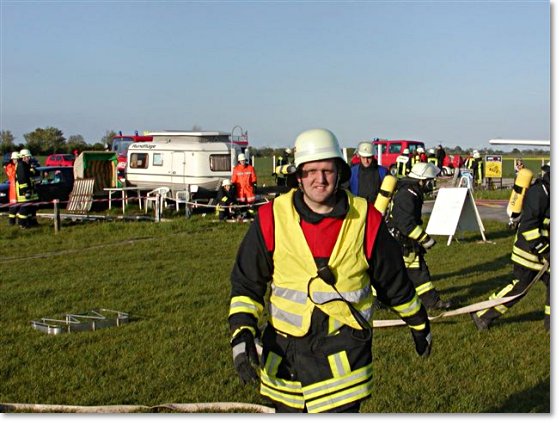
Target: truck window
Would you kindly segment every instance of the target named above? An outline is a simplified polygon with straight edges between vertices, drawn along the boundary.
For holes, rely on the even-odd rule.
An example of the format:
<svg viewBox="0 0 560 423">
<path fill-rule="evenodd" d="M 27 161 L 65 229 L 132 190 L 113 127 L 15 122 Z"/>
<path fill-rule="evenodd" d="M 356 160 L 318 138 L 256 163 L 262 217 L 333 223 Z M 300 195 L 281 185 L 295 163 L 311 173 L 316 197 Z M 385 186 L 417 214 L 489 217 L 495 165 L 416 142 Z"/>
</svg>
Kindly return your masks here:
<svg viewBox="0 0 560 423">
<path fill-rule="evenodd" d="M 132 168 L 144 168 L 144 169 L 148 167 L 148 154 L 146 153 L 132 153 L 130 157 L 130 161 L 129 166 Z"/>
<path fill-rule="evenodd" d="M 401 144 L 399 143 L 395 143 L 397 144 L 390 144 L 389 147 L 389 153 L 394 154 L 400 154 L 401 150 Z"/>
<path fill-rule="evenodd" d="M 231 171 L 231 158 L 229 154 L 210 154 L 209 158 L 210 171 Z"/>
</svg>

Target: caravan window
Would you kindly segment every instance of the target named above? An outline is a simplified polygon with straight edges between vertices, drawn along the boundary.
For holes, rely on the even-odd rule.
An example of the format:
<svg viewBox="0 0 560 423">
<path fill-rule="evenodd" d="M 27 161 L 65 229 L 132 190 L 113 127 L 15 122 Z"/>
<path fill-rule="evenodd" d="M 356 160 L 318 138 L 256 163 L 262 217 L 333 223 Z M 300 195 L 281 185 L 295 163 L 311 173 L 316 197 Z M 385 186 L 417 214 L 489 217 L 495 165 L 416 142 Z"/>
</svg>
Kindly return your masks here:
<svg viewBox="0 0 560 423">
<path fill-rule="evenodd" d="M 163 164 L 163 154 L 159 153 L 154 153 L 153 158 L 153 165 L 156 166 L 162 166 Z"/>
<path fill-rule="evenodd" d="M 231 156 L 228 154 L 211 154 L 209 158 L 210 163 L 210 171 L 231 171 Z"/>
<path fill-rule="evenodd" d="M 144 169 L 148 167 L 148 154 L 146 153 L 132 153 L 130 157 L 130 162 L 129 164 L 130 168 L 144 168 Z"/>
</svg>

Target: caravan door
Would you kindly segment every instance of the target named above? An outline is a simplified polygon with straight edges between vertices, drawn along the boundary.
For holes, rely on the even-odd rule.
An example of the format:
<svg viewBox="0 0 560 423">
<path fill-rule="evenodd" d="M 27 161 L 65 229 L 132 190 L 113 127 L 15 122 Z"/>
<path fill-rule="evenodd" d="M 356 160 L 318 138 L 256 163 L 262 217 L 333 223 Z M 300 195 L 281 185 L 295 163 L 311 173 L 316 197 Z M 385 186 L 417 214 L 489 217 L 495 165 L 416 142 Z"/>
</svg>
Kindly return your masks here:
<svg viewBox="0 0 560 423">
<path fill-rule="evenodd" d="M 186 159 L 185 152 L 173 151 L 172 156 L 171 175 L 171 179 L 170 181 L 172 185 L 186 186 Z"/>
</svg>

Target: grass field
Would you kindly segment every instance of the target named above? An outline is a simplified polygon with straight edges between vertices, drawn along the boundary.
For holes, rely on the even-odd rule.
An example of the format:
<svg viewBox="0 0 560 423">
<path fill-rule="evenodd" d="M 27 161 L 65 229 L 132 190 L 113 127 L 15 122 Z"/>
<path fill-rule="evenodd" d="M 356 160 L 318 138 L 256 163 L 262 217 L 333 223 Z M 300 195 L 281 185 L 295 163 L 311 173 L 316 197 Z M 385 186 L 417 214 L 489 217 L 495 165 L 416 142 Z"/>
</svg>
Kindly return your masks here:
<svg viewBox="0 0 560 423">
<path fill-rule="evenodd" d="M 255 387 L 241 385 L 232 366 L 227 320 L 229 295 L 229 276 L 239 243 L 247 229 L 247 224 L 214 223 L 214 215 L 195 214 L 189 219 L 168 212 L 166 220 L 158 224 L 143 221 L 125 222 L 121 221 L 77 223 L 63 221 L 61 232 L 55 234 L 50 219 L 40 219 L 41 227 L 26 231 L 8 226 L 6 218 L 0 218 L 0 286 L 2 294 L 0 361 L 0 403 L 59 404 L 91 406 L 124 404 L 153 406 L 168 403 L 240 402 L 266 405 Z M 550 338 L 543 328 L 544 287 L 539 284 L 488 332 L 478 333 L 467 314 L 433 322 L 434 348 L 431 357 L 423 361 L 416 356 L 410 333 L 405 327 L 375 329 L 374 336 L 375 394 L 361 406 L 364 413 L 550 413 Z M 433 280 L 443 297 L 452 299 L 459 307 L 488 299 L 488 295 L 511 281 L 511 247 L 514 234 L 503 223 L 484 221 L 488 243 L 482 243 L 479 233 L 458 233 L 458 240 L 447 246 L 445 237 L 435 237 L 438 243 L 427 256 Z M 82 313 L 99 307 L 130 313 L 130 322 L 122 326 L 90 332 L 50 335 L 34 330 L 30 323 L 43 317 L 60 318 L 67 313 Z M 274 183 L 265 161 L 256 161 L 260 185 Z M 392 313 L 376 310 L 375 319 L 394 319 Z"/>
<path fill-rule="evenodd" d="M 0 220 L 0 266 L 2 297 L 0 364 L 0 403 L 91 405 L 238 402 L 269 405 L 259 396 L 256 388 L 241 385 L 232 365 L 227 321 L 230 272 L 238 245 L 247 228 L 246 224 L 216 224 L 211 216 L 194 215 L 190 220 L 178 217 L 162 223 L 132 222 L 64 223 L 61 231 L 55 235 L 49 220 L 41 220 L 41 227 L 26 232 L 7 226 L 7 219 Z M 433 322 L 434 350 L 427 360 L 417 358 L 409 331 L 403 327 L 376 329 L 374 333 L 375 395 L 363 404 L 363 413 L 550 413 L 550 339 L 542 324 L 545 289 L 539 284 L 488 332 L 478 333 L 467 314 Z M 443 237 L 427 256 L 434 282 L 444 297 L 454 300 L 458 307 L 481 301 L 511 280 L 510 252 L 513 234 L 501 223 L 485 222 L 488 243 L 481 243 L 480 234 L 464 233 L 448 247 Z M 132 320 L 127 325 L 90 332 L 49 335 L 32 329 L 30 322 L 44 317 L 59 318 L 66 313 L 82 313 L 99 307 L 128 312 Z M 388 311 L 377 311 L 375 319 L 394 319 Z"/>
</svg>

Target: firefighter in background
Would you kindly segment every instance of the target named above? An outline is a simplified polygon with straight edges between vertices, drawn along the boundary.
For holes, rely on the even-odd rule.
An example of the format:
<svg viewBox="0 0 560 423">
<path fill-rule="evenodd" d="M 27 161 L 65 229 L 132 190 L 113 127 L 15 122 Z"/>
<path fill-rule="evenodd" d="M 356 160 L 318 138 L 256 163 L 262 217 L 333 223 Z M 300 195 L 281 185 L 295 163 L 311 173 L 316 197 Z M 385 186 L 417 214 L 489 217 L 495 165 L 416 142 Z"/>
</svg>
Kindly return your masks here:
<svg viewBox="0 0 560 423">
<path fill-rule="evenodd" d="M 427 161 L 427 162 L 432 164 L 437 167 L 438 160 L 436 156 L 435 149 L 432 148 L 428 150 Z"/>
<path fill-rule="evenodd" d="M 423 163 L 427 162 L 427 156 L 423 147 L 418 147 L 416 151 L 418 155 L 418 158 L 417 162 L 423 162 Z"/>
<path fill-rule="evenodd" d="M 282 166 L 291 163 L 290 158 L 292 151 L 290 148 L 286 148 L 283 153 L 277 160 L 276 166 Z"/>
<path fill-rule="evenodd" d="M 4 163 L 4 170 L 10 184 L 9 188 L 8 199 L 9 204 L 13 204 L 17 202 L 15 184 L 15 176 L 16 168 L 19 157 L 19 152 L 12 152 L 10 156 L 10 160 L 6 163 Z"/>
<path fill-rule="evenodd" d="M 387 175 L 388 169 L 382 166 L 379 166 L 374 156 L 373 146 L 371 142 L 363 142 L 358 145 L 357 153 L 360 158 L 360 164 L 351 166 L 351 175 L 349 183 L 349 190 L 355 195 L 364 198 L 369 202 L 374 203 L 379 192 L 383 178 Z"/>
<path fill-rule="evenodd" d="M 408 148 L 405 148 L 402 153 L 402 154 L 397 157 L 396 162 L 396 169 L 397 173 L 396 174 L 398 178 L 402 178 L 408 175 L 412 166 L 411 163 L 410 152 Z"/>
<path fill-rule="evenodd" d="M 424 256 L 429 249 L 435 245 L 435 240 L 426 233 L 422 226 L 422 210 L 424 194 L 433 191 L 434 180 L 439 172 L 438 168 L 430 163 L 418 163 L 412 169 L 407 178 L 400 180 L 394 194 L 389 214 L 388 225 L 392 234 L 401 246 L 402 253 L 409 277 L 413 283 L 419 296 L 426 308 L 431 309 L 447 309 L 451 308 L 451 302 L 442 300 L 431 281 L 431 276 Z"/>
<path fill-rule="evenodd" d="M 16 184 L 15 179 L 17 163 L 19 158 L 19 152 L 12 152 L 10 157 L 10 161 L 4 164 L 4 170 L 9 182 L 8 202 L 9 206 L 8 213 L 9 220 L 8 221 L 9 225 L 15 225 L 16 223 L 17 212 L 19 208 L 17 201 L 16 188 Z"/>
<path fill-rule="evenodd" d="M 536 180 L 527 190 L 523 203 L 519 224 L 514 241 L 511 258 L 513 262 L 513 282 L 490 296 L 489 300 L 518 295 L 523 293 L 535 278 L 546 262 L 550 264 L 550 164 L 543 166 L 544 175 Z M 526 293 L 513 300 L 489 309 L 471 313 L 472 318 L 477 329 L 482 331 L 488 329 L 496 319 L 504 314 L 527 294 Z M 546 330 L 550 331 L 550 267 L 539 279 L 546 285 L 546 300 L 544 310 L 544 325 Z"/>
<path fill-rule="evenodd" d="M 233 207 L 231 207 L 235 205 L 235 194 L 234 189 L 232 183 L 230 179 L 224 179 L 218 192 L 216 198 L 217 205 L 216 209 L 216 213 L 220 221 L 234 219 L 236 214 Z"/>
<path fill-rule="evenodd" d="M 473 154 L 472 160 L 470 162 L 470 169 L 473 175 L 473 179 L 475 186 L 482 186 L 484 178 L 484 169 L 483 162 L 481 156 L 479 152 L 475 150 Z"/>
<path fill-rule="evenodd" d="M 431 333 L 427 313 L 407 276 L 398 245 L 390 235 L 380 214 L 370 203 L 341 188 L 350 176 L 350 170 L 344 159 L 335 135 L 326 129 L 311 129 L 300 134 L 295 141 L 296 188 L 259 208 L 257 215 L 240 246 L 231 275 L 231 296 L 229 318 L 234 365 L 243 383 L 261 380 L 260 393 L 272 401 L 277 412 L 358 412 L 361 401 L 373 394 L 372 332 L 371 325 L 373 300 L 372 289 L 409 325 L 418 356 L 429 356 L 431 349 Z M 258 325 L 265 311 L 265 297 L 268 322 L 262 335 L 263 348 L 259 366 L 254 340 L 261 337 Z"/>
<path fill-rule="evenodd" d="M 29 228 L 38 225 L 36 218 L 36 214 L 37 206 L 33 202 L 38 200 L 38 195 L 35 189 L 33 179 L 38 173 L 35 168 L 30 164 L 31 160 L 31 152 L 27 149 L 23 149 L 19 152 L 20 159 L 17 164 L 15 177 L 16 195 L 18 208 L 17 213 L 17 219 L 18 223 L 21 228 Z"/>
<path fill-rule="evenodd" d="M 446 156 L 446 154 L 445 150 L 440 143 L 436 148 L 435 153 L 437 159 L 437 163 L 436 165 L 440 170 L 443 168 L 444 164 L 443 162 Z"/>
<path fill-rule="evenodd" d="M 231 181 L 235 188 L 237 204 L 251 205 L 256 201 L 256 193 L 257 176 L 254 167 L 248 163 L 246 155 L 242 153 L 238 155 L 238 163 L 233 169 Z M 250 206 L 247 211 L 251 215 L 255 212 Z"/>
</svg>

